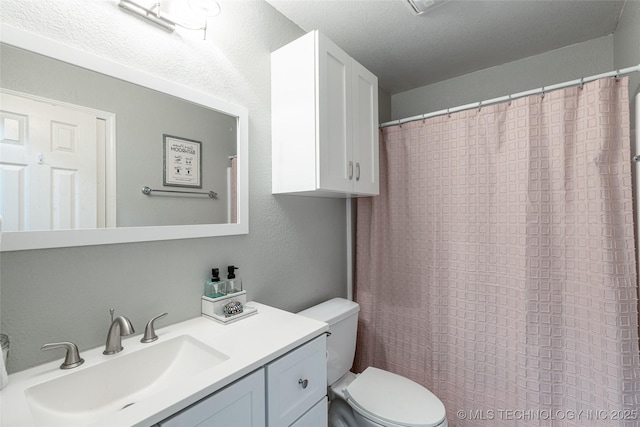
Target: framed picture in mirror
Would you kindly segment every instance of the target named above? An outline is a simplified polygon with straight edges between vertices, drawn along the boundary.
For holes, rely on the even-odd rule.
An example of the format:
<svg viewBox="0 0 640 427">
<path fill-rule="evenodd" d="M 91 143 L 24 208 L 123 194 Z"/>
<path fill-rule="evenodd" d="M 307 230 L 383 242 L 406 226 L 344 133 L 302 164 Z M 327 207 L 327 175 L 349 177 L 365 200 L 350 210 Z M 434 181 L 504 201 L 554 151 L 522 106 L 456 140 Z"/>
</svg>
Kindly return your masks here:
<svg viewBox="0 0 640 427">
<path fill-rule="evenodd" d="M 202 144 L 201 142 L 179 137 L 163 134 L 164 155 L 163 186 L 171 186 L 197 188 L 202 188 L 201 173 L 201 150 Z"/>
</svg>

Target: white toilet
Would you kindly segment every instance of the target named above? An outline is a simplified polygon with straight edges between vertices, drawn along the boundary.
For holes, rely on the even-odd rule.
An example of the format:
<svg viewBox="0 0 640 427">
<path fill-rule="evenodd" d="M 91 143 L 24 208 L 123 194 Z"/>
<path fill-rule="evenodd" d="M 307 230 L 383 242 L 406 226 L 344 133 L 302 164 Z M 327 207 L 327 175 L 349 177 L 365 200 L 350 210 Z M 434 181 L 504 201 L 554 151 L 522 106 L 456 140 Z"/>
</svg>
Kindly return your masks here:
<svg viewBox="0 0 640 427">
<path fill-rule="evenodd" d="M 298 313 L 303 316 L 328 323 L 330 332 L 327 343 L 327 369 L 330 401 L 329 418 L 329 427 L 446 427 L 445 407 L 439 399 L 426 388 L 404 377 L 377 368 L 369 367 L 358 375 L 349 371 L 354 361 L 359 307 L 357 303 L 341 298 L 335 298 Z"/>
</svg>

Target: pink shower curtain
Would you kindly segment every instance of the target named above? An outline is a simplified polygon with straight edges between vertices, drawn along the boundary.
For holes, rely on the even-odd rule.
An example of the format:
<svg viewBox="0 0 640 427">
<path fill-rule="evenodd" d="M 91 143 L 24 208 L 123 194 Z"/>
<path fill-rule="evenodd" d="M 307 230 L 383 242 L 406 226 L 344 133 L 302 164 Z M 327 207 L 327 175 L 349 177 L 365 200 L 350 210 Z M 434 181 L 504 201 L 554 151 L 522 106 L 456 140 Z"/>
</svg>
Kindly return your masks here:
<svg viewBox="0 0 640 427">
<path fill-rule="evenodd" d="M 358 199 L 355 300 L 361 304 L 355 371 L 374 365 L 410 378 L 433 391 L 445 404 L 450 426 L 558 426 L 609 425 L 640 426 L 640 369 L 638 339 L 638 308 L 633 217 L 627 79 L 609 79 L 500 104 L 386 128 L 381 131 L 381 193 L 379 197 Z"/>
</svg>

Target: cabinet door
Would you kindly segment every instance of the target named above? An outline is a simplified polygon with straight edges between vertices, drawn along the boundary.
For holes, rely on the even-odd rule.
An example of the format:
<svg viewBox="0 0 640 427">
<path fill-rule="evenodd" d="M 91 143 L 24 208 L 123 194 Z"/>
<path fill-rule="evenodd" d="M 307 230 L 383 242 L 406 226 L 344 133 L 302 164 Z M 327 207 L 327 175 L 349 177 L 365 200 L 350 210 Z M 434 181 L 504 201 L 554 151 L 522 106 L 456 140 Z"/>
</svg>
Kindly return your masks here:
<svg viewBox="0 0 640 427">
<path fill-rule="evenodd" d="M 291 427 L 327 427 L 328 423 L 328 400 L 326 396 L 323 399 L 290 426 Z"/>
<path fill-rule="evenodd" d="M 232 426 L 237 427 L 265 427 L 265 389 L 264 370 L 260 369 L 187 408 L 173 416 L 159 423 L 160 427 L 182 427 L 187 426 L 220 427 Z"/>
<path fill-rule="evenodd" d="M 317 33 L 317 75 L 316 98 L 318 105 L 317 129 L 318 135 L 318 155 L 316 169 L 319 189 L 333 191 L 350 192 L 352 188 L 353 169 L 352 148 L 352 126 L 351 87 L 352 83 L 351 70 L 352 59 L 343 51 L 321 33 Z"/>
<path fill-rule="evenodd" d="M 313 191 L 317 189 L 317 139 L 318 131 L 316 127 L 317 116 L 316 63 L 316 38 L 314 33 L 309 33 L 272 53 L 271 58 L 272 145 L 272 178 L 273 194 Z"/>
<path fill-rule="evenodd" d="M 360 194 L 379 195 L 379 148 L 378 143 L 379 139 L 378 100 L 378 78 L 357 62 L 353 61 L 352 66 L 353 147 L 354 175 L 354 193 Z"/>
<path fill-rule="evenodd" d="M 289 426 L 312 407 L 326 395 L 327 383 L 326 337 L 323 335 L 289 353 L 266 366 L 267 388 L 267 415 L 269 427 L 284 427 Z"/>
</svg>

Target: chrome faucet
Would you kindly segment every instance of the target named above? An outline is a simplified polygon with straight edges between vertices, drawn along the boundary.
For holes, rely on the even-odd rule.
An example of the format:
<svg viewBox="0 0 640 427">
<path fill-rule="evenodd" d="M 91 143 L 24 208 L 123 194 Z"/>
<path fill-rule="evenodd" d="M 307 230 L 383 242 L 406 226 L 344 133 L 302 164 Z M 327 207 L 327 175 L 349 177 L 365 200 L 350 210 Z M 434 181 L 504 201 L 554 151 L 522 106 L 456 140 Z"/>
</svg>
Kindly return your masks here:
<svg viewBox="0 0 640 427">
<path fill-rule="evenodd" d="M 154 322 L 159 319 L 169 314 L 165 312 L 151 319 L 147 324 L 145 328 L 144 336 L 141 340 L 142 343 L 149 343 L 154 341 L 158 339 L 158 337 L 155 331 Z"/>
<path fill-rule="evenodd" d="M 123 350 L 121 343 L 121 337 L 133 334 L 135 331 L 129 319 L 123 316 L 119 316 L 113 319 L 114 309 L 110 308 L 111 320 L 111 324 L 108 332 L 105 349 L 102 354 L 108 355 L 115 354 Z"/>
<path fill-rule="evenodd" d="M 54 343 L 50 343 L 44 344 L 41 348 L 41 350 L 48 350 L 62 348 L 66 349 L 66 354 L 64 362 L 60 365 L 60 369 L 71 369 L 79 366 L 84 363 L 84 359 L 81 358 L 79 354 L 78 348 L 75 343 L 69 342 L 56 342 Z"/>
</svg>

